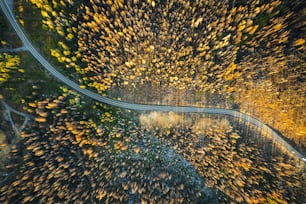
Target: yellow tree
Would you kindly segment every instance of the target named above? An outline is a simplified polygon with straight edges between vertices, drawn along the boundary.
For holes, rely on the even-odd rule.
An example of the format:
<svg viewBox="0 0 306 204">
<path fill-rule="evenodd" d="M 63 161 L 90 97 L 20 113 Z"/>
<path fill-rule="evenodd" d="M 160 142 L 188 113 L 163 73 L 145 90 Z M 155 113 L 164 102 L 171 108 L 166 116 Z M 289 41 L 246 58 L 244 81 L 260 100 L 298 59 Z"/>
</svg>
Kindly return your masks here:
<svg viewBox="0 0 306 204">
<path fill-rule="evenodd" d="M 16 70 L 18 69 L 20 62 L 20 58 L 17 56 L 13 56 L 6 53 L 0 53 L 0 84 L 1 84 L 6 81 L 6 80 L 10 78 L 10 77 L 9 73 L 14 70 Z M 17 70 L 19 71 L 22 72 L 22 69 Z"/>
</svg>

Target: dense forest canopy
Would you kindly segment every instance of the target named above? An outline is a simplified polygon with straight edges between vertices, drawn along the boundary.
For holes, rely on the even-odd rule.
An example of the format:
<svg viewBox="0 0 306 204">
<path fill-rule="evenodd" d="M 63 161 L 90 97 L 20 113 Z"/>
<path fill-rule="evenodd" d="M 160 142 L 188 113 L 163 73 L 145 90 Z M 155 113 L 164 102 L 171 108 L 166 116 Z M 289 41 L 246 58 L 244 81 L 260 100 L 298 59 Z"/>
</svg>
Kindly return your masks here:
<svg viewBox="0 0 306 204">
<path fill-rule="evenodd" d="M 60 202 L 111 203 L 115 202 L 148 203 L 162 202 L 173 203 L 211 202 L 230 203 L 282 203 L 299 202 L 305 198 L 305 171 L 296 160 L 287 155 L 268 138 L 264 137 L 260 129 L 229 117 L 204 114 L 138 112 L 122 110 L 98 103 L 78 94 L 51 78 L 27 52 L 15 52 L 14 48 L 20 46 L 20 42 L 14 41 L 10 29 L 1 18 L 0 55 L 0 100 L 9 101 L 12 109 L 1 107 L 1 128 L 0 155 L 9 159 L 1 163 L 0 190 L 0 202 L 7 203 Z M 79 83 L 81 88 L 86 88 L 112 98 L 136 103 L 219 107 L 238 110 L 256 117 L 276 130 L 295 147 L 305 153 L 306 140 L 305 75 L 305 58 L 306 40 L 305 23 L 306 11 L 302 1 L 277 0 L 273 1 L 257 0 L 195 1 L 171 0 L 91 0 L 87 1 L 67 0 L 14 0 L 14 11 L 19 22 L 40 52 L 66 76 Z M 33 117 L 24 129 L 20 127 L 25 118 L 10 113 L 17 108 Z M 14 140 L 3 139 L 5 135 L 10 135 L 16 128 L 21 130 Z M 16 124 L 8 123 L 8 118 Z"/>
<path fill-rule="evenodd" d="M 255 115 L 277 129 L 300 145 L 305 145 L 305 87 L 305 29 L 303 25 L 305 10 L 300 1 L 221 1 L 91 1 L 87 2 L 61 1 L 36 1 L 30 1 L 40 9 L 43 17 L 43 23 L 51 30 L 62 36 L 66 39 L 58 42 L 57 48 L 51 50 L 51 54 L 68 68 L 73 68 L 78 80 L 83 86 L 92 88 L 101 93 L 115 89 L 126 90 L 120 93 L 138 89 L 140 93 L 144 92 L 162 101 L 170 94 L 178 93 L 181 98 L 193 92 L 214 93 L 225 96 L 229 99 L 234 99 L 234 103 L 239 105 L 241 110 Z M 214 105 L 219 105 L 217 100 Z"/>
</svg>

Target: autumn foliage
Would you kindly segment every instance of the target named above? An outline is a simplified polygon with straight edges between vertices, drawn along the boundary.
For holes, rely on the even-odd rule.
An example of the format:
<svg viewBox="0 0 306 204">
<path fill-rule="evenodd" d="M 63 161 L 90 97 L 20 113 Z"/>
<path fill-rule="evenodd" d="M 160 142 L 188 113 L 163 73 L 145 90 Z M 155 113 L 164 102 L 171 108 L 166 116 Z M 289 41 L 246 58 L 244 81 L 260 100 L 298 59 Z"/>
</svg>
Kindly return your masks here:
<svg viewBox="0 0 306 204">
<path fill-rule="evenodd" d="M 58 49 L 51 50 L 51 54 L 68 68 L 73 68 L 79 76 L 77 80 L 85 87 L 93 88 L 101 93 L 113 89 L 126 89 L 125 93 L 137 89 L 150 95 L 160 97 L 179 91 L 181 95 L 195 91 L 224 94 L 228 97 L 234 97 L 235 102 L 240 105 L 241 110 L 254 115 L 268 124 L 277 128 L 285 135 L 300 145 L 305 145 L 305 124 L 303 120 L 305 113 L 303 106 L 304 101 L 303 96 L 305 83 L 301 78 L 305 64 L 305 41 L 302 34 L 294 34 L 302 29 L 302 22 L 300 16 L 306 15 L 301 11 L 295 13 L 291 10 L 283 8 L 288 4 L 280 0 L 269 3 L 264 3 L 260 1 L 248 1 L 234 4 L 227 2 L 212 1 L 207 2 L 159 1 L 90 1 L 86 4 L 63 0 L 59 1 L 31 1 L 39 8 L 44 19 L 43 23 L 63 37 L 64 41 L 58 42 Z M 299 1 L 291 4 L 298 7 Z M 75 42 L 74 46 L 68 46 L 71 42 Z M 70 8 L 71 12 L 66 12 Z"/>
</svg>

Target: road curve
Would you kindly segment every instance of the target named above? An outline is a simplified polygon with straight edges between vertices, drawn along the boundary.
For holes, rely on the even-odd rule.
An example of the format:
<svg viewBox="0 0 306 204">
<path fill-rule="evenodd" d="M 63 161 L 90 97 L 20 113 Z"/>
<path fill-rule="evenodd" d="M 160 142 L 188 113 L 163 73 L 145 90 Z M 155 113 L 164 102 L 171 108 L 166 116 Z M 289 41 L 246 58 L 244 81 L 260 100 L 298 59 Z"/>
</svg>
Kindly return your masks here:
<svg viewBox="0 0 306 204">
<path fill-rule="evenodd" d="M 17 34 L 22 41 L 24 46 L 33 56 L 35 58 L 42 64 L 44 68 L 50 72 L 54 77 L 76 91 L 90 98 L 95 100 L 109 105 L 118 107 L 126 109 L 142 111 L 158 111 L 167 112 L 171 111 L 175 112 L 194 113 L 203 113 L 216 114 L 227 115 L 235 117 L 240 119 L 247 123 L 251 124 L 259 128 L 264 132 L 268 134 L 272 139 L 274 143 L 285 149 L 289 154 L 297 158 L 306 162 L 306 157 L 305 157 L 279 136 L 279 134 L 262 122 L 251 116 L 234 110 L 217 108 L 204 108 L 188 106 L 176 106 L 158 105 L 154 105 L 134 104 L 115 100 L 105 97 L 86 89 L 80 88 L 80 85 L 74 82 L 66 77 L 55 69 L 35 48 L 25 34 L 22 29 L 17 22 L 15 17 L 12 11 L 7 4 L 6 0 L 1 0 L 0 4 L 2 11 Z"/>
</svg>

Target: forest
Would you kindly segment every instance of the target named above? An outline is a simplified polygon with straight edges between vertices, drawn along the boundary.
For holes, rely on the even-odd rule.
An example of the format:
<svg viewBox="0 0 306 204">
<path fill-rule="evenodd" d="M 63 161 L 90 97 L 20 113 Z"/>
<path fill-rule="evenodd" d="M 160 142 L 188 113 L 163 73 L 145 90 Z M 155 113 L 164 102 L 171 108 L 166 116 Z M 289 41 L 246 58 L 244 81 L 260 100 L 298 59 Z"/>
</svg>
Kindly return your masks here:
<svg viewBox="0 0 306 204">
<path fill-rule="evenodd" d="M 0 129 L 7 139 L 0 139 L 0 155 L 7 157 L 0 165 L 0 203 L 70 202 L 83 203 L 259 203 L 298 203 L 305 199 L 306 185 L 305 167 L 278 148 L 256 128 L 230 117 L 207 114 L 143 112 L 132 111 L 111 107 L 91 100 L 71 90 L 54 79 L 25 51 L 14 51 L 20 44 L 2 16 L 1 20 L 0 57 L 0 98 L 15 109 L 31 115 L 32 119 L 12 143 L 9 139 L 14 127 L 5 122 L 5 107 L 0 107 L 1 117 Z M 40 52 L 63 73 L 82 87 L 114 99 L 134 103 L 168 105 L 181 105 L 235 109 L 253 116 L 277 130 L 283 138 L 305 155 L 306 151 L 305 100 L 305 31 L 304 20 L 306 12 L 300 0 L 252 1 L 201 1 L 109 0 L 105 1 L 93 0 L 88 1 L 60 0 L 16 0 L 13 5 L 16 17 Z M 21 127 L 22 117 L 13 114 L 14 125 Z"/>
<path fill-rule="evenodd" d="M 65 68 L 73 69 L 72 74 L 81 85 L 116 98 L 144 98 L 148 101 L 138 101 L 144 103 L 193 104 L 201 103 L 208 95 L 217 98 L 217 102 L 205 99 L 216 106 L 220 105 L 218 99 L 225 97 L 240 107 L 240 111 L 252 114 L 280 131 L 300 147 L 305 147 L 305 88 L 305 69 L 305 29 L 302 24 L 305 12 L 300 1 L 289 2 L 285 1 L 247 1 L 243 3 L 236 3 L 212 1 L 189 2 L 179 1 L 160 2 L 148 1 L 90 1 L 90 3 L 82 3 L 71 1 L 51 2 L 43 0 L 39 1 L 31 1 L 40 11 L 43 18 L 42 23 L 50 30 L 57 33 L 64 39 L 57 41 L 58 45 L 49 51 Z M 229 106 L 233 103 L 221 103 L 220 106 Z M 166 98 L 170 95 L 175 98 L 172 101 Z M 133 93 L 132 97 L 121 93 Z"/>
</svg>

